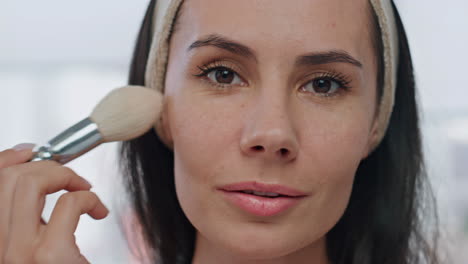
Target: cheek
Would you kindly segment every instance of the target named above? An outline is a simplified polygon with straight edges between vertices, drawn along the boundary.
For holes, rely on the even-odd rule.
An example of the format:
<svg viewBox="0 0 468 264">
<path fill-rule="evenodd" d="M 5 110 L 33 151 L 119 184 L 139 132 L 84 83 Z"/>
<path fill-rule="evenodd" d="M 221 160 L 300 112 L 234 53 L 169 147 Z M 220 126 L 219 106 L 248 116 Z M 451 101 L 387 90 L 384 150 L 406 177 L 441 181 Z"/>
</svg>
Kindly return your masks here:
<svg viewBox="0 0 468 264">
<path fill-rule="evenodd" d="M 361 160 L 362 155 L 366 152 L 368 142 L 370 135 L 371 116 L 367 110 L 363 108 L 354 108 L 333 113 L 319 115 L 311 114 L 313 121 L 306 122 L 305 120 L 300 121 L 304 125 L 301 136 L 301 157 L 302 161 L 298 162 L 301 171 L 308 172 L 312 175 L 310 179 L 320 192 L 328 192 L 340 195 L 345 190 L 350 191 L 356 170 Z"/>
<path fill-rule="evenodd" d="M 186 166 L 207 168 L 211 166 L 220 158 L 219 154 L 227 152 L 233 152 L 235 146 L 239 146 L 236 140 L 236 134 L 240 125 L 238 121 L 240 118 L 240 114 L 232 109 L 229 105 L 220 106 L 204 102 L 197 102 L 197 97 L 193 95 L 191 99 L 177 101 L 176 111 L 173 111 L 170 117 L 172 135 L 174 142 L 174 150 L 175 154 L 179 155 L 179 161 L 184 162 Z M 208 100 L 205 98 L 198 101 Z"/>
<path fill-rule="evenodd" d="M 219 177 L 226 174 L 223 170 L 240 164 L 233 164 L 233 156 L 239 153 L 239 145 L 237 136 L 241 114 L 233 109 L 234 105 L 229 105 L 211 102 L 205 97 L 192 94 L 183 95 L 183 93 L 172 100 L 169 106 L 170 111 L 168 111 L 172 136 L 174 145 L 174 167 L 176 186 L 182 206 L 208 206 L 206 202 L 200 203 L 196 200 L 204 200 L 203 195 L 207 195 L 207 187 L 214 188 L 213 184 L 220 181 Z"/>
<path fill-rule="evenodd" d="M 297 170 L 302 176 L 301 182 L 302 186 L 310 186 L 315 194 L 303 210 L 298 211 L 297 219 L 307 219 L 306 223 L 299 221 L 301 228 L 290 229 L 296 231 L 299 238 L 301 230 L 309 228 L 310 232 L 305 239 L 314 240 L 326 234 L 338 221 L 342 216 L 348 204 L 354 180 L 355 173 L 361 160 L 360 155 L 365 150 L 369 133 L 370 123 L 370 118 L 366 111 L 345 111 L 338 115 L 321 115 L 309 114 L 309 122 L 300 121 L 303 125 L 301 136 L 301 155 L 297 162 Z M 314 222 L 314 228 L 310 228 L 309 223 Z"/>
<path fill-rule="evenodd" d="M 313 125 L 313 123 L 305 129 L 303 134 L 302 147 L 306 159 L 313 161 L 316 166 L 326 168 L 331 172 L 349 169 L 350 167 L 354 167 L 360 162 L 362 154 L 365 152 L 370 133 L 370 123 L 365 115 L 361 115 L 351 113 L 336 117 L 324 117 L 323 120 L 318 120 L 314 123 L 320 125 Z M 331 173 L 337 175 L 341 175 L 344 173 Z"/>
</svg>

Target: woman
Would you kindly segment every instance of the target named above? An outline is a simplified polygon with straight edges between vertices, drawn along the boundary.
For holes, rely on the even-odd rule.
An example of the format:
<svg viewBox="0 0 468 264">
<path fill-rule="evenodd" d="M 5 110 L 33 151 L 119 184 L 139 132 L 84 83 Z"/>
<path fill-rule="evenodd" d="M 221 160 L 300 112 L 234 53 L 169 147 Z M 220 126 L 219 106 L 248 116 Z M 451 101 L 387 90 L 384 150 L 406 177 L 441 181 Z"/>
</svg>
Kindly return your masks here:
<svg viewBox="0 0 468 264">
<path fill-rule="evenodd" d="M 368 0 L 229 1 L 185 0 L 179 8 L 170 34 L 167 70 L 163 76 L 151 71 L 151 42 L 155 1 L 151 2 L 137 42 L 130 77 L 130 84 L 148 86 L 145 71 L 164 83 L 164 109 L 156 130 L 121 145 L 122 163 L 137 218 L 149 249 L 152 263 L 360 263 L 438 263 L 432 238 L 423 236 L 422 209 L 432 206 L 432 197 L 424 173 L 411 57 L 400 17 L 395 16 L 399 50 L 393 106 L 387 129 L 381 130 L 382 102 L 387 102 L 385 74 L 391 67 L 384 58 L 386 51 L 377 15 Z M 85 261 L 74 243 L 60 237 L 56 227 L 67 219 L 52 216 L 49 223 L 34 246 L 17 241 L 9 242 L 5 255 L 6 263 L 14 262 L 25 252 L 39 263 L 60 262 L 65 251 L 77 254 L 70 264 Z M 26 169 L 26 165 L 8 166 L 26 160 L 28 151 L 4 164 L 3 178 Z M 105 210 L 94 196 L 82 200 L 99 204 L 91 213 L 96 218 L 105 217 Z M 70 191 L 86 190 L 87 186 L 76 176 L 69 176 L 76 181 Z M 63 224 L 69 235 L 74 229 Z M 11 217 L 21 220 L 21 211 Z M 56 215 L 66 215 L 58 207 Z M 13 224 L 19 234 L 21 225 Z M 84 201 L 74 208 L 84 208 Z M 3 156 L 14 156 L 12 150 Z"/>
<path fill-rule="evenodd" d="M 366 146 L 377 103 L 382 94 L 383 81 L 382 44 L 375 14 L 367 1 L 300 1 L 292 3 L 277 1 L 254 5 L 249 1 L 209 1 L 185 1 L 180 8 L 171 37 L 165 85 L 166 107 L 166 132 L 151 133 L 122 145 L 122 163 L 126 164 L 129 190 L 147 242 L 164 263 L 252 263 L 424 263 L 438 263 L 430 241 L 423 238 L 421 222 L 417 217 L 423 205 L 431 205 L 432 200 L 423 167 L 412 64 L 405 33 L 400 18 L 396 16 L 400 50 L 394 108 L 387 132 L 379 146 L 371 154 Z M 306 192 L 308 196 L 284 215 L 271 217 L 253 216 L 228 205 L 219 189 L 224 183 L 254 181 L 283 184 Z M 357 55 L 362 64 L 362 68 L 352 63 L 335 63 L 308 68 L 296 68 L 292 66 L 295 57 L 305 51 L 344 50 Z M 144 67 L 150 47 L 152 7 L 150 6 L 141 30 L 134 55 L 130 84 L 144 85 Z M 257 54 L 257 58 L 234 54 L 219 47 L 223 39 L 210 33 L 217 33 L 244 44 Z M 214 41 L 215 45 L 199 47 Z M 199 36 L 210 36 L 200 41 Z"/>
</svg>

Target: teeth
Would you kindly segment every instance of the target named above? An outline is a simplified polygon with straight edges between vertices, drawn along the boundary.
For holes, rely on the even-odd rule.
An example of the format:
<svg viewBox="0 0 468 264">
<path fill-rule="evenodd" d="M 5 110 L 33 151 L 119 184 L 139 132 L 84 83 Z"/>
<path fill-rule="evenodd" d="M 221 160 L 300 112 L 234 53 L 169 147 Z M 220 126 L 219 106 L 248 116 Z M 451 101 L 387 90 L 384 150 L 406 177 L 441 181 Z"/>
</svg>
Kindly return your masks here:
<svg viewBox="0 0 468 264">
<path fill-rule="evenodd" d="M 281 196 L 277 193 L 267 192 L 261 192 L 249 190 L 244 190 L 246 191 L 242 191 L 245 193 L 257 195 L 262 196 L 274 197 Z"/>
</svg>

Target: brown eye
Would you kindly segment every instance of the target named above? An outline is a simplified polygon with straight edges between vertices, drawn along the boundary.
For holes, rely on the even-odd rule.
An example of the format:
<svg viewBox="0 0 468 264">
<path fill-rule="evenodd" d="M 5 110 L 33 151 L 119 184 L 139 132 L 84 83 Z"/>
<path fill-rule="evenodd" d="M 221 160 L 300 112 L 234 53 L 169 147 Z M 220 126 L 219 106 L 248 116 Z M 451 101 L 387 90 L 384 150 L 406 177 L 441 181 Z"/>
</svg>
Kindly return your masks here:
<svg viewBox="0 0 468 264">
<path fill-rule="evenodd" d="M 332 79 L 326 78 L 318 78 L 311 81 L 305 85 L 303 89 L 309 92 L 321 94 L 335 94 L 340 87 L 340 84 L 336 81 Z"/>
<path fill-rule="evenodd" d="M 240 84 L 243 82 L 242 81 L 236 73 L 229 69 L 228 68 L 220 67 L 221 68 L 216 68 L 211 70 L 206 76 L 214 82 L 216 83 L 223 84 Z M 237 83 L 234 82 L 238 81 L 237 82 Z"/>
<path fill-rule="evenodd" d="M 231 83 L 235 76 L 231 71 L 224 69 L 219 69 L 215 71 L 215 77 L 216 81 L 217 81 L 221 83 Z"/>
</svg>

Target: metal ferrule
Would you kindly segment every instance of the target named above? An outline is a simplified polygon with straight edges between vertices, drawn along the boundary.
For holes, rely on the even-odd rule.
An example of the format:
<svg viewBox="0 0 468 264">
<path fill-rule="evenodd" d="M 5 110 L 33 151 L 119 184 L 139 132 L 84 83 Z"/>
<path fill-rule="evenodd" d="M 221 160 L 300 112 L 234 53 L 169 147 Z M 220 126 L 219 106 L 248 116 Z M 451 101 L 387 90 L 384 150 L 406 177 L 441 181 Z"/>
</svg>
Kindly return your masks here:
<svg viewBox="0 0 468 264">
<path fill-rule="evenodd" d="M 102 143 L 103 143 L 103 138 L 98 129 L 98 126 L 90 118 L 86 118 L 66 130 L 51 140 L 44 146 L 38 146 L 34 148 L 35 156 L 29 161 L 52 160 L 64 164 L 82 155 Z"/>
</svg>

